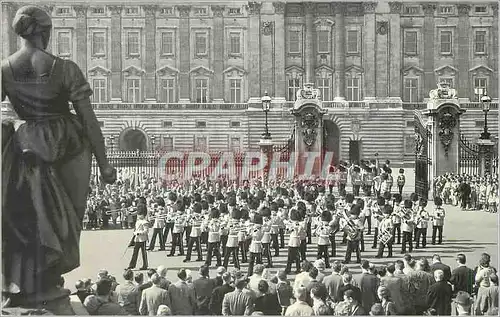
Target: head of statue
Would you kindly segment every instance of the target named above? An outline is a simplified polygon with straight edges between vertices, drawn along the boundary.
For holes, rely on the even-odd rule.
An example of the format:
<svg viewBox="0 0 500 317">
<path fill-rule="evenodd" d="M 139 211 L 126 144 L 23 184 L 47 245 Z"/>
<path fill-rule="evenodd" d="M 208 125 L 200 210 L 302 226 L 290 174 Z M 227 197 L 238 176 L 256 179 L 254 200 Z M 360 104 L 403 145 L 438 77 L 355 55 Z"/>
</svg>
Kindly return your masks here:
<svg viewBox="0 0 500 317">
<path fill-rule="evenodd" d="M 52 26 L 51 18 L 46 11 L 36 6 L 28 5 L 30 6 L 24 6 L 18 9 L 13 19 L 12 26 L 14 32 L 31 44 L 36 47 L 45 50 L 47 47 L 49 42 Z"/>
</svg>

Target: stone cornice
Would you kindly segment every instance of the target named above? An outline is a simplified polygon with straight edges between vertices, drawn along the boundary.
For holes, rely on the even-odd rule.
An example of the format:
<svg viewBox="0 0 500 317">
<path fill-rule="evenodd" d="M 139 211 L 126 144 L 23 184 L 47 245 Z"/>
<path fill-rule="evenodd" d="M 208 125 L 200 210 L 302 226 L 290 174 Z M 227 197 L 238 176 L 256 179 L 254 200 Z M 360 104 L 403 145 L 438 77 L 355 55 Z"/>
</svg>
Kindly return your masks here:
<svg viewBox="0 0 500 317">
<path fill-rule="evenodd" d="M 332 6 L 334 13 L 335 14 L 345 15 L 346 9 L 346 3 L 339 2 L 335 2 L 331 4 L 333 5 Z"/>
</svg>

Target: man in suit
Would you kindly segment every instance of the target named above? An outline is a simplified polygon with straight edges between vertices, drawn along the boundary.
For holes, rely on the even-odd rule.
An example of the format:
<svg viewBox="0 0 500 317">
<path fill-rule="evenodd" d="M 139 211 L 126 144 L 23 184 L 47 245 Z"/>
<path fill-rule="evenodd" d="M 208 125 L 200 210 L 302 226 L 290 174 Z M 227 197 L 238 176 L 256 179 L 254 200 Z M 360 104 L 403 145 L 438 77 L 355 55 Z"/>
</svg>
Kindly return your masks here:
<svg viewBox="0 0 500 317">
<path fill-rule="evenodd" d="M 342 274 L 342 284 L 339 289 L 338 293 L 338 297 L 333 301 L 338 302 L 340 302 L 344 300 L 344 296 L 346 292 L 351 291 L 353 292 L 353 295 L 357 302 L 361 303 L 362 295 L 361 296 L 361 291 L 359 287 L 353 285 L 353 278 L 351 273 L 347 271 Z"/>
<path fill-rule="evenodd" d="M 139 314 L 139 306 L 141 298 L 141 294 L 138 288 L 134 283 L 134 275 L 131 269 L 127 269 L 123 274 L 124 280 L 125 278 L 125 283 L 118 285 L 115 291 L 116 295 L 117 293 L 118 304 L 127 311 L 128 314 L 135 315 Z"/>
<path fill-rule="evenodd" d="M 253 311 L 254 301 L 253 297 L 250 292 L 243 291 L 247 285 L 249 279 L 245 276 L 242 276 L 235 278 L 235 284 L 234 282 L 236 288 L 233 292 L 227 293 L 224 297 L 222 305 L 222 316 L 247 316 L 251 315 Z"/>
<path fill-rule="evenodd" d="M 436 310 L 437 315 L 443 315 L 447 316 L 451 315 L 452 289 L 451 285 L 444 279 L 445 277 L 444 272 L 439 269 L 434 272 L 434 277 L 437 282 L 430 286 L 427 295 L 427 306 Z"/>
<path fill-rule="evenodd" d="M 211 315 L 218 315 L 218 316 L 222 315 L 222 303 L 225 295 L 229 293 L 234 291 L 234 287 L 231 286 L 232 280 L 232 275 L 228 272 L 222 273 L 222 278 L 224 282 L 222 286 L 217 286 L 213 291 L 211 297 L 209 307 Z"/>
<path fill-rule="evenodd" d="M 209 279 L 209 266 L 205 265 L 202 265 L 199 270 L 200 278 L 194 281 L 193 284 L 195 291 L 196 298 L 197 302 L 196 309 L 196 315 L 210 315 L 209 305 L 211 296 L 215 285 L 214 280 Z"/>
<path fill-rule="evenodd" d="M 175 283 L 170 285 L 168 292 L 170 297 L 172 300 L 171 305 L 172 315 L 194 315 L 196 306 L 196 298 L 194 288 L 189 286 L 186 281 L 187 277 L 186 269 L 181 269 L 177 274 L 179 281 Z"/>
<path fill-rule="evenodd" d="M 146 289 L 142 292 L 141 300 L 139 310 L 140 314 L 143 315 L 155 316 L 157 314 L 158 308 L 161 305 L 171 306 L 170 302 L 169 293 L 165 290 L 160 287 L 161 281 L 161 277 L 156 273 L 150 278 L 153 284 L 150 288 Z"/>
<path fill-rule="evenodd" d="M 465 254 L 457 254 L 457 260 L 458 267 L 453 270 L 451 274 L 450 282 L 453 286 L 453 291 L 455 296 L 460 291 L 464 291 L 472 295 L 474 283 L 474 271 L 466 266 L 466 258 Z"/>
<path fill-rule="evenodd" d="M 128 269 L 133 269 L 136 267 L 139 250 L 141 250 L 142 254 L 143 265 L 140 270 L 147 270 L 148 266 L 147 254 L 146 249 L 146 243 L 148 239 L 148 230 L 149 224 L 145 217 L 147 213 L 147 209 L 145 205 L 139 204 L 137 208 L 138 210 L 137 215 L 138 219 L 135 225 L 134 238 L 134 248 L 132 257 L 128 267 Z"/>
<path fill-rule="evenodd" d="M 391 299 L 394 303 L 397 311 L 400 315 L 405 313 L 405 305 L 403 295 L 403 281 L 401 277 L 394 276 L 395 270 L 395 264 L 389 264 L 386 269 L 386 275 L 380 279 L 380 284 L 385 286 L 389 291 Z"/>
<path fill-rule="evenodd" d="M 341 262 L 339 261 L 334 261 L 333 265 L 332 266 L 332 274 L 328 276 L 327 276 L 323 279 L 323 283 L 325 286 L 327 290 L 329 296 L 331 300 L 335 301 L 338 297 L 340 288 L 343 284 L 342 279 L 342 275 L 341 277 L 340 272 L 342 268 Z"/>
<path fill-rule="evenodd" d="M 361 263 L 362 274 L 357 278 L 357 284 L 361 291 L 362 296 L 361 301 L 361 305 L 365 311 L 369 311 L 374 303 L 378 301 L 377 292 L 379 285 L 379 280 L 377 276 L 372 273 L 370 269 L 373 264 L 366 260 Z"/>
<path fill-rule="evenodd" d="M 433 262 L 431 266 L 430 265 L 431 271 L 432 273 L 436 271 L 437 270 L 442 270 L 444 273 L 444 279 L 447 283 L 450 279 L 451 277 L 451 268 L 447 265 L 441 262 L 441 259 L 439 255 L 438 254 L 434 254 L 433 257 Z"/>
</svg>

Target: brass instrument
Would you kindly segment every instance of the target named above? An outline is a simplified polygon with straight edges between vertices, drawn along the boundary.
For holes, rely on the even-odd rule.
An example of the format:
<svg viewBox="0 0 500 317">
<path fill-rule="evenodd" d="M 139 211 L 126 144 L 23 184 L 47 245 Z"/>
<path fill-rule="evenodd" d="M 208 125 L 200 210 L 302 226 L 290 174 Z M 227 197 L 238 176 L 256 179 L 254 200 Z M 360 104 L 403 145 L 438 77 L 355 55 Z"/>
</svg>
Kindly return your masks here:
<svg viewBox="0 0 500 317">
<path fill-rule="evenodd" d="M 342 216 L 347 223 L 345 227 L 343 227 L 347 229 L 347 234 L 351 240 L 359 240 L 361 237 L 361 232 L 348 216 L 345 210 L 342 212 Z"/>
<path fill-rule="evenodd" d="M 392 234 L 392 230 L 389 228 L 388 228 L 384 230 L 378 237 L 379 242 L 385 245 L 387 245 L 393 237 Z"/>
</svg>

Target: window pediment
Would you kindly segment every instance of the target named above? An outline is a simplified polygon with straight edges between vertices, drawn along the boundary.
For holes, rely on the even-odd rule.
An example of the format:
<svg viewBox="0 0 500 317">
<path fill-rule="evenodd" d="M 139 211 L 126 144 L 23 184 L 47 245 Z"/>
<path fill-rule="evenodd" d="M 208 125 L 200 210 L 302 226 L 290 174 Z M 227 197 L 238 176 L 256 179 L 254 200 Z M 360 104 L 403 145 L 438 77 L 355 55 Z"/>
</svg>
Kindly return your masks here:
<svg viewBox="0 0 500 317">
<path fill-rule="evenodd" d="M 294 65 L 295 66 L 291 66 L 285 69 L 286 74 L 291 78 L 294 79 L 300 78 L 302 77 L 304 73 L 304 69 L 298 66 Z"/>
<path fill-rule="evenodd" d="M 132 65 L 123 70 L 124 75 L 127 76 L 141 76 L 145 74 L 145 71 L 142 69 Z"/>
<path fill-rule="evenodd" d="M 473 75 L 482 74 L 489 74 L 493 73 L 493 70 L 490 68 L 484 65 L 479 65 L 470 69 L 469 72 L 473 74 Z"/>
<path fill-rule="evenodd" d="M 423 74 L 423 69 L 420 68 L 416 66 L 410 66 L 404 69 L 403 70 L 403 75 L 407 76 L 410 75 L 419 75 Z"/>
<path fill-rule="evenodd" d="M 331 30 L 331 27 L 335 25 L 334 21 L 331 20 L 326 18 L 320 18 L 314 22 L 315 25 L 318 30 Z"/>
<path fill-rule="evenodd" d="M 333 70 L 332 68 L 325 65 L 323 65 L 317 68 L 316 67 L 315 73 L 317 77 L 322 78 L 327 78 L 332 76 Z"/>
<path fill-rule="evenodd" d="M 235 66 L 231 66 L 229 67 L 223 71 L 224 75 L 225 73 L 227 77 L 243 77 L 246 73 L 247 72 L 243 69 L 239 67 Z"/>
<path fill-rule="evenodd" d="M 159 76 L 165 76 L 169 75 L 171 76 L 175 76 L 180 72 L 177 69 L 166 65 L 167 66 L 162 67 L 156 71 Z"/>
<path fill-rule="evenodd" d="M 435 68 L 435 73 L 440 76 L 443 75 L 447 74 L 450 75 L 455 75 L 458 71 L 457 69 L 452 66 L 448 65 L 445 65 L 440 67 L 436 69 Z"/>
<path fill-rule="evenodd" d="M 89 70 L 88 71 L 89 75 L 92 76 L 96 76 L 100 75 L 105 76 L 109 76 L 111 73 L 111 71 L 101 66 L 96 66 Z"/>
<path fill-rule="evenodd" d="M 348 74 L 362 74 L 364 72 L 362 67 L 355 65 L 351 65 L 345 68 L 345 73 Z"/>
<path fill-rule="evenodd" d="M 204 76 L 212 75 L 214 72 L 211 70 L 203 66 L 199 66 L 193 69 L 189 72 L 195 75 L 206 75 Z"/>
</svg>

